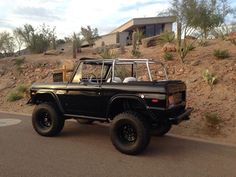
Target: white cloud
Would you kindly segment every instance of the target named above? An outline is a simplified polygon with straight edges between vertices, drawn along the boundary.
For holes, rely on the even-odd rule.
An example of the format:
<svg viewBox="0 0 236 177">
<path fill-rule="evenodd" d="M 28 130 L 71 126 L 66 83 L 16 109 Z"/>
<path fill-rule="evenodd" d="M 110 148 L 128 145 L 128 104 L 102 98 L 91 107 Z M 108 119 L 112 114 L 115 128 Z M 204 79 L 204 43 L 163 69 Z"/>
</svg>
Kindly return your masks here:
<svg viewBox="0 0 236 177">
<path fill-rule="evenodd" d="M 0 16 L 8 19 L 8 23 L 12 26 L 16 27 L 21 26 L 26 23 L 30 23 L 34 26 L 38 26 L 45 23 L 51 26 L 56 26 L 57 31 L 59 38 L 70 34 L 75 31 L 76 32 L 80 31 L 81 26 L 85 26 L 90 25 L 92 28 L 97 27 L 100 34 L 108 33 L 109 32 L 116 27 L 121 25 L 123 23 L 132 18 L 150 16 L 156 16 L 158 12 L 167 8 L 168 6 L 168 2 L 161 0 L 128 0 L 118 0 L 114 1 L 108 0 L 102 0 L 98 1 L 90 0 L 83 1 L 73 0 L 11 0 L 11 5 L 5 1 L 0 1 L 0 7 L 1 9 Z M 1 29 L 1 22 L 0 24 L 0 31 Z M 5 11 L 3 9 L 9 9 Z"/>
</svg>

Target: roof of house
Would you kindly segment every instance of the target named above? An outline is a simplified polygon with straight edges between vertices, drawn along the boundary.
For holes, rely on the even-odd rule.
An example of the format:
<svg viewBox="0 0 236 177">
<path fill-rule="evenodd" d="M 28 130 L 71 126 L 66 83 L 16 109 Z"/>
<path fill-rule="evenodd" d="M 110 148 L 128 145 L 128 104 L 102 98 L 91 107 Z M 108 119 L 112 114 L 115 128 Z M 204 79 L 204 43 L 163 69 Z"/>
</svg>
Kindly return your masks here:
<svg viewBox="0 0 236 177">
<path fill-rule="evenodd" d="M 122 32 L 131 28 L 135 26 L 147 25 L 156 24 L 168 23 L 172 23 L 176 21 L 176 17 L 174 16 L 164 16 L 162 17 L 152 17 L 138 18 L 134 18 L 125 23 L 112 31 L 111 33 Z"/>
</svg>

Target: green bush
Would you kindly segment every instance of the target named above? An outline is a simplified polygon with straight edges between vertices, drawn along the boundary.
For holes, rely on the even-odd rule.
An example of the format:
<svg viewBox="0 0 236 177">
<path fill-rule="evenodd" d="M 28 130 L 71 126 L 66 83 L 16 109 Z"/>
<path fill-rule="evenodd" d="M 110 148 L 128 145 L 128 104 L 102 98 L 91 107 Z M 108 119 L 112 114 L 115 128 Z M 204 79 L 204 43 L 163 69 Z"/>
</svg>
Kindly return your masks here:
<svg viewBox="0 0 236 177">
<path fill-rule="evenodd" d="M 173 55 L 169 52 L 165 52 L 163 56 L 164 60 L 169 61 L 169 60 L 173 60 Z"/>
<path fill-rule="evenodd" d="M 215 83 L 216 85 L 217 79 L 217 78 L 214 74 L 209 72 L 209 70 L 205 70 L 205 72 L 203 74 L 203 79 L 212 87 Z"/>
<path fill-rule="evenodd" d="M 206 40 L 202 39 L 198 42 L 199 46 L 204 47 L 208 46 L 209 44 L 210 43 Z"/>
<path fill-rule="evenodd" d="M 161 33 L 160 38 L 161 41 L 163 41 L 163 43 L 167 43 L 170 42 L 170 43 L 174 41 L 175 37 L 175 33 L 173 32 L 166 31 L 166 32 Z"/>
<path fill-rule="evenodd" d="M 21 92 L 12 92 L 8 95 L 7 100 L 11 102 L 19 100 L 23 98 L 24 96 L 25 95 Z"/>
<path fill-rule="evenodd" d="M 28 88 L 26 85 L 22 84 L 18 86 L 15 91 L 12 92 L 8 95 L 7 100 L 11 102 L 19 100 L 23 98 L 25 93 L 26 93 L 26 92 Z"/>
<path fill-rule="evenodd" d="M 222 119 L 220 117 L 217 113 L 212 113 L 209 112 L 205 113 L 205 119 L 207 123 L 210 127 L 214 127 L 214 128 L 220 125 L 221 122 L 222 124 Z"/>
<path fill-rule="evenodd" d="M 195 49 L 196 47 L 192 44 L 190 44 L 187 46 L 189 51 L 191 51 Z"/>
<path fill-rule="evenodd" d="M 23 84 L 22 84 L 18 86 L 17 89 L 18 92 L 25 93 L 27 90 L 28 88 L 29 87 Z"/>
<path fill-rule="evenodd" d="M 110 48 L 103 48 L 100 53 L 100 56 L 104 59 L 108 59 L 117 58 L 117 54 L 109 49 Z"/>
<path fill-rule="evenodd" d="M 140 53 L 139 49 L 135 49 L 133 50 L 132 50 L 131 54 L 132 52 L 132 54 L 135 58 L 139 58 L 141 55 L 141 51 Z"/>
<path fill-rule="evenodd" d="M 218 59 L 224 59 L 229 57 L 230 56 L 228 50 L 224 50 L 216 49 L 215 51 L 214 49 L 213 55 Z"/>
<path fill-rule="evenodd" d="M 25 61 L 25 57 L 19 57 L 14 59 L 14 64 L 17 66 L 21 66 Z"/>
</svg>

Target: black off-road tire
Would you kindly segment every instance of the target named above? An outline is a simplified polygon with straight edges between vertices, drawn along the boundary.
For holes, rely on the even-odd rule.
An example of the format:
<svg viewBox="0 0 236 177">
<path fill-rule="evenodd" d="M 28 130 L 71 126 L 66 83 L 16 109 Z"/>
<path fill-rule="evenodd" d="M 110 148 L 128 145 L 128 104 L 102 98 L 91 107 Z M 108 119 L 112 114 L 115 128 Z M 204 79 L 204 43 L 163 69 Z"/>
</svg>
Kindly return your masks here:
<svg viewBox="0 0 236 177">
<path fill-rule="evenodd" d="M 92 124 L 94 121 L 93 120 L 83 119 L 76 119 L 76 121 L 80 124 Z"/>
<path fill-rule="evenodd" d="M 53 104 L 47 103 L 44 103 L 37 105 L 34 110 L 32 116 L 32 124 L 35 131 L 39 134 L 43 136 L 47 136 L 49 137 L 58 135 L 61 131 L 63 129 L 65 120 L 64 119 L 56 108 L 56 107 L 53 106 Z"/>
<path fill-rule="evenodd" d="M 172 126 L 169 122 L 165 121 L 167 122 L 163 122 L 158 125 L 155 127 L 153 129 L 151 133 L 153 136 L 163 136 L 170 131 L 170 130 Z"/>
<path fill-rule="evenodd" d="M 143 119 L 138 113 L 132 112 L 125 112 L 118 115 L 113 119 L 110 131 L 111 140 L 116 149 L 125 154 L 131 155 L 135 155 L 140 153 L 144 151 L 150 141 L 150 137 L 149 128 L 148 122 Z"/>
</svg>

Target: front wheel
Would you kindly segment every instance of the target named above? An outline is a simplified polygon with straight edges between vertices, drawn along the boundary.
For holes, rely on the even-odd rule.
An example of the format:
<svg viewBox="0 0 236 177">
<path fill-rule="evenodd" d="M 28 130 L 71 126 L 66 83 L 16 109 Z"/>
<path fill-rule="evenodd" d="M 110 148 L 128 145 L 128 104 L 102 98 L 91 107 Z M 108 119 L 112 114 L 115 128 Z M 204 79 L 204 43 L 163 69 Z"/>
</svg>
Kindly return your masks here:
<svg viewBox="0 0 236 177">
<path fill-rule="evenodd" d="M 111 140 L 114 146 L 121 152 L 126 154 L 133 155 L 140 153 L 145 150 L 145 149 L 149 143 L 150 139 L 150 136 L 147 122 L 138 114 L 134 112 L 125 112 L 116 116 L 112 122 L 111 128 L 110 131 Z"/>
<path fill-rule="evenodd" d="M 59 134 L 63 128 L 64 126 L 64 122 L 65 120 L 61 116 L 57 110 L 52 104 L 47 103 L 44 103 L 37 105 L 34 110 L 32 116 L 32 122 L 34 130 L 39 134 L 43 136 L 55 136 Z"/>
</svg>

